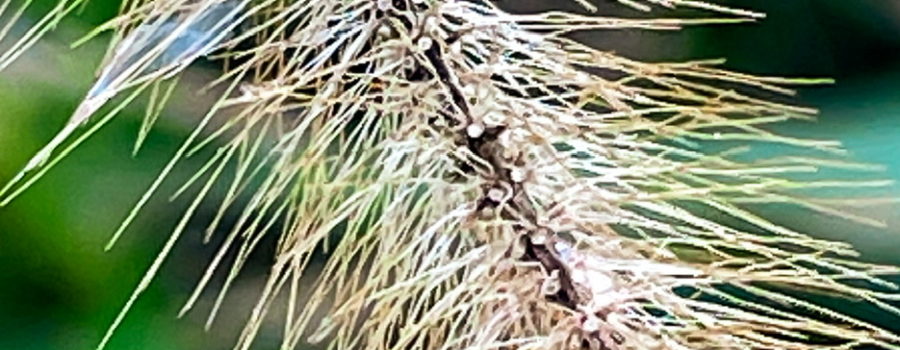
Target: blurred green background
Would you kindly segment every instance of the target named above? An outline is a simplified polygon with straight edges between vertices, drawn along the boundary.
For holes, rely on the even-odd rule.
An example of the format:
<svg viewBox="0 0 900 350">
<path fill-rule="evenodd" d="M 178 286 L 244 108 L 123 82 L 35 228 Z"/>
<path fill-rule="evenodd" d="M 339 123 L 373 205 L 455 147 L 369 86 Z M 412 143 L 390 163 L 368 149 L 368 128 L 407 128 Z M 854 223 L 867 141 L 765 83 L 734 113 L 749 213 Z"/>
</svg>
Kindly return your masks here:
<svg viewBox="0 0 900 350">
<path fill-rule="evenodd" d="M 196 90 L 216 72 L 200 63 L 184 80 L 179 93 L 136 158 L 130 152 L 143 114 L 139 105 L 131 107 L 8 207 L 0 208 L 0 349 L 93 349 L 164 242 L 187 203 L 165 199 L 198 162 L 190 159 L 173 177 L 111 252 L 101 250 L 108 238 L 184 138 L 213 95 L 198 94 Z M 887 171 L 875 177 L 900 178 L 900 1 L 859 0 L 847 1 L 819 0 L 730 1 L 766 13 L 770 16 L 758 23 L 688 29 L 678 33 L 603 31 L 576 35 L 579 39 L 628 56 L 652 60 L 671 60 L 693 58 L 728 58 L 727 68 L 766 75 L 836 78 L 836 85 L 803 88 L 795 101 L 822 109 L 820 122 L 785 125 L 798 134 L 842 140 L 855 160 L 887 165 Z M 87 89 L 103 53 L 105 36 L 73 51 L 68 45 L 99 23 L 116 14 L 117 0 L 91 1 L 83 10 L 67 19 L 58 28 L 0 75 L 0 184 L 6 181 L 62 126 Z M 192 225 L 162 271 L 113 339 L 108 349 L 230 349 L 265 274 L 266 252 L 262 253 L 225 303 L 230 306 L 207 333 L 202 328 L 209 305 L 208 299 L 184 319 L 174 318 L 217 246 L 200 244 L 204 220 L 215 208 L 201 208 L 199 223 Z M 793 211 L 769 210 L 775 221 L 823 237 L 850 241 L 858 247 L 866 260 L 900 264 L 900 215 L 895 204 L 865 210 L 890 225 L 888 229 L 864 227 L 817 215 Z M 500 4 L 526 11 L 548 5 L 544 0 L 505 0 Z M 37 1 L 25 15 L 33 22 L 53 4 L 52 0 Z M 899 319 L 893 316 L 871 316 L 896 330 Z M 617 8 L 614 13 L 633 17 L 647 15 Z M 900 196 L 895 186 L 878 194 Z M 662 8 L 657 15 L 674 15 Z M 611 2 L 599 1 L 605 10 Z"/>
</svg>

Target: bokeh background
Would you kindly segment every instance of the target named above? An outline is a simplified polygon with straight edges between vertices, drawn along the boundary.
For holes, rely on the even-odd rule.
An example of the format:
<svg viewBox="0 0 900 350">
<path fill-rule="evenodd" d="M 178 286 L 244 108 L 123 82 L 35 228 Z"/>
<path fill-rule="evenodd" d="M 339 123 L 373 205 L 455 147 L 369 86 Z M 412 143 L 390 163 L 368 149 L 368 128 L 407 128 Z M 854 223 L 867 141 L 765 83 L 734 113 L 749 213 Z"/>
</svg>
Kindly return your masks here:
<svg viewBox="0 0 900 350">
<path fill-rule="evenodd" d="M 200 161 L 187 160 L 112 251 L 104 252 L 103 245 L 184 138 L 214 96 L 196 92 L 215 72 L 214 64 L 201 62 L 188 72 L 177 95 L 136 157 L 130 154 L 143 112 L 139 104 L 129 109 L 9 206 L 0 208 L 0 349 L 93 349 L 166 239 L 187 202 L 166 198 Z M 835 78 L 835 85 L 802 88 L 794 101 L 822 109 L 817 123 L 794 123 L 783 127 L 797 134 L 842 140 L 854 160 L 886 165 L 886 171 L 872 176 L 900 180 L 900 2 L 879 0 L 834 1 L 830 0 L 746 1 L 729 2 L 767 13 L 769 17 L 756 23 L 686 29 L 676 33 L 633 31 L 607 31 L 577 34 L 578 39 L 630 57 L 648 60 L 675 60 L 705 58 L 728 58 L 725 67 L 763 75 Z M 90 29 L 115 15 L 118 0 L 92 0 L 0 75 L 0 184 L 6 181 L 62 126 L 89 86 L 104 51 L 106 35 L 74 50 L 68 46 Z M 227 309 L 208 332 L 202 327 L 210 305 L 207 297 L 184 319 L 174 318 L 217 246 L 201 244 L 204 216 L 212 215 L 213 207 L 204 207 L 163 269 L 110 343 L 108 349 L 230 349 L 257 292 L 269 258 L 263 249 L 226 302 Z M 900 213 L 896 204 L 863 210 L 887 223 L 889 228 L 866 227 L 794 210 L 770 209 L 768 213 L 779 223 L 824 237 L 853 242 L 868 260 L 900 265 Z M 566 7 L 565 1 L 505 0 L 500 3 L 519 12 L 550 6 Z M 27 10 L 25 18 L 35 22 L 55 1 L 38 0 Z M 611 5 L 609 0 L 599 0 L 602 9 L 616 15 L 639 17 L 647 15 Z M 900 330 L 897 316 L 865 315 L 895 330 Z M 896 186 L 876 194 L 900 197 Z M 655 14 L 669 16 L 678 13 L 662 9 Z M 13 37 L 25 27 L 13 27 Z M 272 341 L 262 338 L 261 349 Z"/>
</svg>

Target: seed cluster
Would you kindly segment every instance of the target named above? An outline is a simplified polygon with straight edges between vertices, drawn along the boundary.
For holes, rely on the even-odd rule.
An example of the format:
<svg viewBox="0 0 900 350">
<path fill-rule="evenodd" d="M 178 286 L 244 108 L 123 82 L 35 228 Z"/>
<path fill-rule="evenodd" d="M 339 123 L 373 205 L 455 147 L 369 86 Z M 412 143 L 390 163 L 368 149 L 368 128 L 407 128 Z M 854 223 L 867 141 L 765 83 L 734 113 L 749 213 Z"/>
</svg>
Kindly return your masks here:
<svg viewBox="0 0 900 350">
<path fill-rule="evenodd" d="M 850 245 L 820 239 L 771 223 L 743 207 L 746 203 L 786 204 L 866 222 L 841 210 L 842 201 L 801 197 L 794 190 L 885 185 L 878 181 L 796 180 L 828 168 L 862 168 L 856 164 L 811 157 L 784 157 L 747 162 L 738 156 L 755 143 L 770 143 L 802 147 L 828 154 L 841 153 L 838 143 L 776 134 L 768 125 L 794 119 L 808 119 L 816 111 L 759 98 L 760 93 L 792 94 L 787 86 L 808 81 L 744 75 L 717 68 L 721 62 L 642 63 L 567 38 L 571 32 L 598 29 L 668 30 L 691 24 L 737 22 L 758 18 L 758 14 L 694 0 L 619 0 L 637 9 L 680 6 L 707 11 L 725 19 L 626 19 L 579 13 L 509 14 L 489 0 L 241 0 L 242 15 L 227 23 L 243 23 L 240 32 L 215 46 L 224 71 L 215 84 L 227 85 L 227 91 L 180 150 L 160 180 L 180 158 L 208 147 L 218 147 L 209 161 L 184 188 L 201 183 L 199 194 L 122 314 L 154 276 L 164 258 L 214 184 L 224 182 L 227 190 L 206 234 L 224 234 L 225 240 L 182 312 L 190 311 L 217 271 L 232 263 L 208 321 L 227 307 L 226 292 L 266 235 L 278 235 L 275 262 L 236 348 L 249 349 L 266 322 L 283 317 L 282 349 L 293 349 L 305 342 L 326 342 L 332 349 L 591 349 L 851 349 L 871 347 L 900 349 L 900 335 L 789 293 L 790 288 L 813 289 L 858 300 L 897 315 L 898 287 L 882 276 L 897 273 L 897 268 L 858 262 Z M 159 8 L 188 8 L 194 1 L 128 0 L 114 25 L 125 38 L 134 26 Z M 159 90 L 164 81 L 122 81 L 122 85 Z M 234 226 L 221 227 L 227 213 L 237 213 Z M 166 100 L 154 93 L 152 107 Z"/>
</svg>

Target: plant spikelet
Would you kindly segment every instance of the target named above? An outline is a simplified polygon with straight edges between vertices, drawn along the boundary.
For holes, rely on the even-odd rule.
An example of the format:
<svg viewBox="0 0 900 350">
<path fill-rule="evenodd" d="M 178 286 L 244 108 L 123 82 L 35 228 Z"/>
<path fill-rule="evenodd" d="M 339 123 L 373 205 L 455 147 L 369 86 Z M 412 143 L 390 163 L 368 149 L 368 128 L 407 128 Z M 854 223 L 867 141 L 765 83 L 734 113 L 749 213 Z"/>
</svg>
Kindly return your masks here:
<svg viewBox="0 0 900 350">
<path fill-rule="evenodd" d="M 235 348 L 250 349 L 264 322 L 284 317 L 283 350 L 323 342 L 329 349 L 849 349 L 869 347 L 900 349 L 900 337 L 879 326 L 804 299 L 796 290 L 820 293 L 864 302 L 896 315 L 897 286 L 882 277 L 896 273 L 896 268 L 858 262 L 849 244 L 818 239 L 773 223 L 749 211 L 746 204 L 789 204 L 870 224 L 872 220 L 843 212 L 841 207 L 859 202 L 807 197 L 798 190 L 884 186 L 886 182 L 797 179 L 825 168 L 861 168 L 834 160 L 794 157 L 748 160 L 742 156 L 753 144 L 776 144 L 841 154 L 837 142 L 793 137 L 773 132 L 769 124 L 812 117 L 814 110 L 760 97 L 792 94 L 791 86 L 822 81 L 753 76 L 722 70 L 719 61 L 652 63 L 636 61 L 569 39 L 571 32 L 599 29 L 673 30 L 688 25 L 753 21 L 762 15 L 698 0 L 619 0 L 623 4 L 645 11 L 660 7 L 694 8 L 711 16 L 698 19 L 632 19 L 604 17 L 585 0 L 586 13 L 510 14 L 487 0 L 238 0 L 166 1 L 134 0 L 125 2 L 122 15 L 103 28 L 117 31 L 104 72 L 120 72 L 110 93 L 150 90 L 161 106 L 172 78 L 198 57 L 211 53 L 225 64 L 217 83 L 228 88 L 116 233 L 117 238 L 179 160 L 207 146 L 217 151 L 187 186 L 200 188 L 194 202 L 115 323 L 103 344 L 147 285 L 214 184 L 226 187 L 222 206 L 206 234 L 225 234 L 221 249 L 184 308 L 190 310 L 216 272 L 229 274 L 210 316 L 211 323 L 247 258 L 267 235 L 277 235 L 277 250 L 266 285 Z M 150 22 L 172 17 L 185 24 L 148 48 L 130 47 Z M 190 31 L 200 31 L 204 47 L 166 56 Z M 217 18 L 217 25 L 197 24 L 207 11 L 225 6 L 241 13 Z M 24 172 L 5 190 L 7 202 L 37 177 Z M 143 66 L 121 53 L 144 52 Z M 230 212 L 238 212 L 235 225 L 219 225 Z M 238 251 L 230 268 L 226 255 Z M 92 124 L 105 123 L 114 112 Z"/>
</svg>

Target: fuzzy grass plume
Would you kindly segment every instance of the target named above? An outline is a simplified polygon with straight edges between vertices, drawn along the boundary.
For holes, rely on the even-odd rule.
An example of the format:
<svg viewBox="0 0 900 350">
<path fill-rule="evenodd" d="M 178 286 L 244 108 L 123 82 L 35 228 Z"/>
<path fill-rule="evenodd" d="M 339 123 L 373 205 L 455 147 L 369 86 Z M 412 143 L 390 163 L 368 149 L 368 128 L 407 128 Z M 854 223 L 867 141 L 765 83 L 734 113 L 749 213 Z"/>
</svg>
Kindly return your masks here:
<svg viewBox="0 0 900 350">
<path fill-rule="evenodd" d="M 229 275 L 208 320 L 212 322 L 247 258 L 266 235 L 277 235 L 277 251 L 267 283 L 235 348 L 250 349 L 263 323 L 284 316 L 283 350 L 311 341 L 336 349 L 900 349 L 900 335 L 798 296 L 796 289 L 863 301 L 897 316 L 897 286 L 882 277 L 898 269 L 859 262 L 850 245 L 815 238 L 772 223 L 745 208 L 747 204 L 789 204 L 870 224 L 878 223 L 840 210 L 866 201 L 808 197 L 796 190 L 887 185 L 885 181 L 798 180 L 798 176 L 829 168 L 867 169 L 827 158 L 783 157 L 745 161 L 740 154 L 756 143 L 783 144 L 840 154 L 838 143 L 775 134 L 768 124 L 811 117 L 815 111 L 758 97 L 792 93 L 789 86 L 821 81 L 759 77 L 720 70 L 718 61 L 643 63 L 573 41 L 566 34 L 593 29 L 671 30 L 688 25 L 753 21 L 762 15 L 698 0 L 619 0 L 624 5 L 647 11 L 661 7 L 693 8 L 710 15 L 700 19 L 629 19 L 605 17 L 584 0 L 585 13 L 510 14 L 487 0 L 181 0 L 125 0 L 121 15 L 95 31 L 115 30 L 115 36 L 98 80 L 67 126 L 2 192 L 0 200 L 8 203 L 139 94 L 152 100 L 138 142 L 151 129 L 181 70 L 206 54 L 224 63 L 217 83 L 227 90 L 190 135 L 110 241 L 110 248 L 178 162 L 204 148 L 216 148 L 208 162 L 178 193 L 197 187 L 192 204 L 100 345 L 101 349 L 158 270 L 213 185 L 226 187 L 224 199 L 206 234 L 227 236 L 182 312 L 189 312 L 216 272 Z M 2 69 L 69 12 L 83 5 L 80 0 L 64 0 L 0 57 Z M 94 115 L 110 99 L 119 103 L 105 115 Z M 327 254 L 324 266 L 311 268 L 311 258 Z M 223 217 L 237 212 L 236 223 L 223 228 Z M 739 148 L 710 147 L 724 141 Z"/>
</svg>

